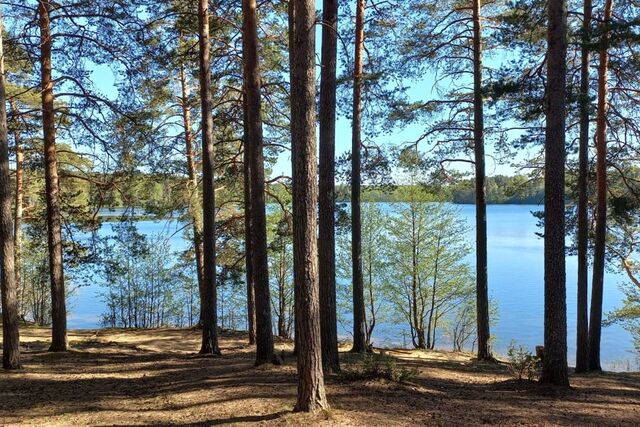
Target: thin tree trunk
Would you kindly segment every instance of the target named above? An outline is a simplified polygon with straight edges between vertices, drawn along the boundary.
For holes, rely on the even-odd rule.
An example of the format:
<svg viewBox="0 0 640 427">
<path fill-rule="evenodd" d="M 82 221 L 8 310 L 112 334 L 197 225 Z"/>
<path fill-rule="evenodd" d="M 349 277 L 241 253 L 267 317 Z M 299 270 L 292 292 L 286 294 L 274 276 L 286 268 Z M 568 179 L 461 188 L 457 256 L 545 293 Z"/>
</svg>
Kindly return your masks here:
<svg viewBox="0 0 640 427">
<path fill-rule="evenodd" d="M 2 34 L 0 32 L 0 258 L 1 262 L 0 287 L 2 312 L 3 350 L 2 364 L 4 369 L 20 369 L 19 331 L 18 320 L 18 303 L 14 267 L 14 251 L 11 192 L 11 182 L 9 166 L 8 131 L 7 123 L 5 77 L 3 42 Z M 0 31 L 4 28 L 1 14 L 0 16 Z"/>
<path fill-rule="evenodd" d="M 322 345 L 323 365 L 325 372 L 339 371 L 339 360 L 337 330 L 335 262 L 335 145 L 336 99 L 337 25 L 338 0 L 323 0 L 323 17 L 321 59 L 322 63 L 320 89 L 320 128 L 319 191 L 319 268 L 321 315 Z"/>
<path fill-rule="evenodd" d="M 604 23 L 605 29 L 603 33 L 600 54 L 600 61 L 598 73 L 598 106 L 596 136 L 596 152 L 597 164 L 596 171 L 597 193 L 596 223 L 593 270 L 589 337 L 589 357 L 588 364 L 589 370 L 601 370 L 600 353 L 604 276 L 607 217 L 607 165 L 606 152 L 607 148 L 606 133 L 606 122 L 608 106 L 607 98 L 608 94 L 608 87 L 607 82 L 609 57 L 608 53 L 609 37 L 609 27 L 612 15 L 613 0 L 606 0 L 604 12 Z"/>
<path fill-rule="evenodd" d="M 286 265 L 285 267 L 286 248 L 284 240 L 281 236 L 281 245 L 279 257 L 280 257 L 279 268 L 278 287 L 279 291 L 278 320 L 278 335 L 283 338 L 287 338 L 286 323 L 286 314 L 287 310 L 286 301 Z"/>
<path fill-rule="evenodd" d="M 203 307 L 204 316 L 203 320 L 201 354 L 220 354 L 217 329 L 217 308 L 216 265 L 215 204 L 214 155 L 211 81 L 208 0 L 199 0 L 199 11 L 198 15 L 199 27 L 199 37 L 200 89 L 202 117 L 203 209 L 204 291 L 204 299 L 200 302 Z"/>
<path fill-rule="evenodd" d="M 298 385 L 297 402 L 295 407 L 296 411 L 314 411 L 328 408 L 324 384 L 322 364 L 319 301 L 317 236 L 317 169 L 316 165 L 315 44 L 315 0 L 292 0 L 290 8 L 290 24 L 293 23 L 292 42 L 290 46 L 291 64 L 291 121 L 293 188 L 293 232 L 294 254 L 294 281 L 296 288 L 296 321 Z"/>
<path fill-rule="evenodd" d="M 478 360 L 487 360 L 492 359 L 490 347 L 490 330 L 488 284 L 487 226 L 486 203 L 485 149 L 484 144 L 484 108 L 482 92 L 482 49 L 481 0 L 473 0 L 473 57 L 474 79 L 474 143 L 475 165 L 476 215 L 476 298 L 477 318 Z"/>
<path fill-rule="evenodd" d="M 268 269 L 264 171 L 263 142 L 261 111 L 261 80 L 259 68 L 257 27 L 256 10 L 256 0 L 242 0 L 243 18 L 243 67 L 247 106 L 247 116 L 248 146 L 251 152 L 250 159 L 251 181 L 251 218 L 252 250 L 252 266 L 254 275 L 256 326 L 256 365 L 272 362 L 276 362 L 275 358 L 271 316 L 271 306 Z"/>
<path fill-rule="evenodd" d="M 541 382 L 564 386 L 568 386 L 566 304 L 565 237 L 565 210 L 564 197 L 565 175 L 565 160 L 566 82 L 567 24 L 566 17 L 567 13 L 565 0 L 550 0 L 548 8 L 548 30 L 546 118 L 545 165 L 545 204 L 544 208 L 545 228 L 544 235 L 545 251 L 545 310 L 544 333 L 544 353 Z"/>
<path fill-rule="evenodd" d="M 251 345 L 255 344 L 256 338 L 255 288 L 255 284 L 252 259 L 251 214 L 251 154 L 248 142 L 248 125 L 247 110 L 246 91 L 243 95 L 243 125 L 244 129 L 243 144 L 243 176 L 244 182 L 243 186 L 244 190 L 243 194 L 244 200 L 245 252 L 246 285 L 247 289 L 247 324 L 249 343 Z"/>
<path fill-rule="evenodd" d="M 50 30 L 50 5 L 49 0 L 41 0 L 39 6 L 41 49 L 41 70 L 43 129 L 45 172 L 49 259 L 49 267 L 52 301 L 52 342 L 49 350 L 56 352 L 67 350 L 65 287 L 64 281 L 59 185 L 55 136 L 55 124 L 54 101 L 51 58 L 52 42 Z"/>
<path fill-rule="evenodd" d="M 22 224 L 24 201 L 23 203 L 24 191 L 24 149 L 22 145 L 19 131 L 17 125 L 17 119 L 19 112 L 16 103 L 12 100 L 10 103 L 12 114 L 15 122 L 14 135 L 14 139 L 16 155 L 16 159 L 15 186 L 16 184 L 14 214 L 15 218 L 14 227 L 14 250 L 15 272 L 15 282 L 17 290 L 18 310 L 19 319 L 24 317 L 24 287 L 22 283 L 21 272 Z"/>
<path fill-rule="evenodd" d="M 361 353 L 366 352 L 366 326 L 363 281 L 361 232 L 362 234 L 361 219 L 361 113 L 362 109 L 361 102 L 364 43 L 364 26 L 365 0 L 357 0 L 354 75 L 352 135 L 351 213 L 352 219 L 352 265 L 353 287 L 353 347 L 351 351 Z"/>
<path fill-rule="evenodd" d="M 189 102 L 190 91 L 186 79 L 186 67 L 182 62 L 180 75 L 181 91 L 181 103 L 184 132 L 185 148 L 185 152 L 187 163 L 189 200 L 189 211 L 192 223 L 193 241 L 195 253 L 198 286 L 201 300 L 204 298 L 204 266 L 202 240 L 202 223 L 200 215 L 198 214 L 199 206 L 199 202 L 198 179 L 196 171 L 194 154 L 193 149 L 193 135 Z M 200 324 L 202 324 L 204 318 L 203 307 L 201 307 L 200 314 Z"/>
<path fill-rule="evenodd" d="M 588 264 L 587 258 L 588 244 L 588 200 L 589 146 L 589 127 L 590 123 L 589 106 L 589 49 L 587 44 L 590 40 L 591 32 L 592 0 L 584 0 L 581 57 L 580 111 L 579 159 L 578 194 L 578 202 L 577 213 L 578 217 L 577 246 L 578 269 L 577 276 L 577 325 L 576 358 L 575 372 L 585 372 L 588 367 Z"/>
</svg>

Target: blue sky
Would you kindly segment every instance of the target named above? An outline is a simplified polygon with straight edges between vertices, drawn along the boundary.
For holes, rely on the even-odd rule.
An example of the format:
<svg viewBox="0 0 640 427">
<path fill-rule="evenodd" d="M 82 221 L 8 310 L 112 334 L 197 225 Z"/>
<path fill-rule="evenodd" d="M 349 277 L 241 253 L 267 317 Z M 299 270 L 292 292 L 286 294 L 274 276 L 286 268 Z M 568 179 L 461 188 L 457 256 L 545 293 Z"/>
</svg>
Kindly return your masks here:
<svg viewBox="0 0 640 427">
<path fill-rule="evenodd" d="M 400 129 L 396 129 L 390 134 L 383 134 L 373 139 L 377 144 L 387 146 L 397 146 L 409 141 L 416 140 L 425 128 L 421 123 L 415 123 Z M 98 90 L 111 99 L 117 96 L 114 75 L 107 65 L 93 67 L 92 78 Z M 336 125 L 336 158 L 351 150 L 351 121 L 343 116 L 339 116 Z M 411 100 L 423 100 L 437 97 L 433 90 L 433 83 L 427 74 L 423 80 L 411 83 L 407 94 Z M 488 175 L 505 174 L 509 175 L 516 173 L 516 169 L 511 164 L 501 163 L 496 159 L 494 147 L 488 142 L 486 148 L 487 152 L 486 167 Z M 271 171 L 272 176 L 291 175 L 291 161 L 290 152 L 283 152 Z M 320 49 L 321 29 L 318 25 L 316 33 L 316 42 L 317 58 L 320 58 Z M 463 170 L 470 170 L 470 164 L 457 163 L 452 167 Z M 521 154 L 513 161 L 525 158 L 525 154 Z M 320 74 L 318 66 L 316 75 L 318 79 Z"/>
</svg>

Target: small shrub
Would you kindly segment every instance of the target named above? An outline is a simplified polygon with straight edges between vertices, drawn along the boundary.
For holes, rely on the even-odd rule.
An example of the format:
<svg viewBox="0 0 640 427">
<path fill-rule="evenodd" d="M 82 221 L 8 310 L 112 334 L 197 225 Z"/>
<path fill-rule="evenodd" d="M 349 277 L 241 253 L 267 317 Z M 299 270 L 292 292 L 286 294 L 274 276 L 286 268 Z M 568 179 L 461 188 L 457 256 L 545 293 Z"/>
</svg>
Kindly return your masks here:
<svg viewBox="0 0 640 427">
<path fill-rule="evenodd" d="M 395 382 L 401 383 L 408 382 L 416 378 L 418 374 L 418 370 L 398 366 L 396 362 L 392 357 L 375 354 L 365 354 L 361 359 L 362 364 L 355 364 L 348 362 L 346 366 L 340 371 L 339 378 L 344 381 L 356 381 L 378 379 L 384 379 Z"/>
<path fill-rule="evenodd" d="M 516 347 L 513 343 L 509 345 L 507 353 L 508 359 L 508 366 L 514 377 L 519 380 L 525 379 L 532 380 L 538 376 L 541 360 L 521 345 Z"/>
</svg>

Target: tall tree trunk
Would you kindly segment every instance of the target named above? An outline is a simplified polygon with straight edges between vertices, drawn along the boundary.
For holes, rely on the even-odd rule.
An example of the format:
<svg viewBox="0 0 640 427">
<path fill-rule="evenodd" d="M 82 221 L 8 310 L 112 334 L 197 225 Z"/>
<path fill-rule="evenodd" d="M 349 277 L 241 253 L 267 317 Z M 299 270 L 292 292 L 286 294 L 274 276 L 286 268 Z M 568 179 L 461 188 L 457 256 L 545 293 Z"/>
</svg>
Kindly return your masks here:
<svg viewBox="0 0 640 427">
<path fill-rule="evenodd" d="M 272 331 L 271 311 L 267 249 L 266 215 L 265 206 L 265 190 L 262 123 L 261 116 L 261 80 L 259 68 L 257 27 L 256 10 L 256 0 L 242 0 L 243 18 L 243 67 L 247 106 L 247 140 L 250 151 L 251 189 L 251 220 L 252 248 L 252 267 L 254 275 L 256 326 L 256 365 L 275 361 L 273 336 Z"/>
<path fill-rule="evenodd" d="M 294 48 L 296 40 L 295 15 L 296 17 L 296 0 L 289 0 L 287 7 L 288 11 L 289 27 L 289 81 L 292 83 L 297 76 L 294 69 L 295 67 Z M 293 354 L 297 356 L 299 347 L 298 342 L 300 338 L 298 332 L 298 305 L 297 300 L 302 297 L 299 295 L 299 288 L 295 279 L 295 261 L 294 264 L 293 297 L 294 304 L 293 335 Z M 293 115 L 293 104 L 291 107 L 291 152 L 295 152 L 295 139 L 293 139 L 294 130 Z M 292 185 L 296 175 L 296 164 L 292 154 L 291 161 L 291 169 Z M 295 85 L 292 85 L 290 95 L 293 100 L 293 89 Z M 315 37 L 314 39 L 314 49 L 315 47 Z M 322 343 L 319 345 L 322 347 Z"/>
<path fill-rule="evenodd" d="M 596 172 L 597 194 L 596 222 L 590 318 L 589 323 L 589 357 L 588 364 L 589 370 L 601 370 L 600 357 L 600 349 L 601 335 L 605 256 L 607 217 L 607 165 L 606 152 L 607 148 L 606 133 L 606 124 L 608 105 L 607 99 L 608 93 L 608 87 L 607 82 L 609 57 L 608 53 L 609 37 L 609 27 L 612 15 L 613 0 L 606 0 L 604 12 L 604 30 L 600 47 L 598 77 L 598 105 L 596 135 L 596 155 L 597 163 Z"/>
<path fill-rule="evenodd" d="M 588 245 L 588 207 L 589 131 L 590 120 L 589 107 L 589 50 L 588 45 L 591 36 L 592 0 L 584 0 L 581 57 L 580 110 L 579 159 L 578 188 L 578 202 L 577 213 L 578 217 L 577 244 L 578 269 L 577 276 L 577 322 L 576 361 L 575 372 L 585 372 L 588 367 L 588 265 L 587 257 Z"/>
<path fill-rule="evenodd" d="M 548 31 L 546 115 L 545 168 L 545 200 L 544 213 L 545 223 L 544 240 L 545 296 L 544 355 L 541 382 L 568 386 L 566 304 L 565 237 L 565 206 L 564 201 L 565 169 L 566 73 L 567 33 L 566 8 L 565 0 L 550 0 L 548 8 Z"/>
<path fill-rule="evenodd" d="M 476 210 L 476 291 L 478 360 L 488 360 L 492 358 L 490 347 L 490 330 L 488 284 L 487 226 L 486 201 L 485 151 L 484 142 L 484 108 L 482 92 L 482 51 L 481 0 L 473 0 L 473 35 L 474 101 L 474 135 Z"/>
<path fill-rule="evenodd" d="M 243 180 L 244 213 L 245 261 L 247 296 L 247 324 L 249 344 L 251 345 L 255 344 L 256 338 L 255 288 L 255 284 L 252 259 L 251 205 L 251 163 L 250 159 L 251 155 L 249 146 L 246 89 L 243 95 L 243 126 L 244 130 L 243 141 Z"/>
<path fill-rule="evenodd" d="M 328 407 L 325 390 L 322 364 L 319 301 L 317 236 L 317 195 L 315 83 L 315 0 L 291 0 L 290 5 L 290 26 L 293 22 L 292 41 L 290 45 L 291 65 L 291 122 L 293 189 L 293 226 L 295 299 L 298 384 L 297 402 L 295 407 L 297 411 L 314 411 Z"/>
<path fill-rule="evenodd" d="M 180 72 L 181 94 L 181 102 L 183 125 L 185 134 L 184 138 L 185 142 L 185 153 L 187 162 L 189 203 L 189 211 L 192 223 L 193 241 L 195 253 L 198 287 L 201 300 L 204 298 L 204 267 L 202 237 L 202 223 L 201 218 L 198 212 L 199 208 L 199 202 L 198 179 L 195 164 L 195 158 L 193 148 L 193 135 L 189 102 L 190 91 L 186 79 L 186 68 L 184 63 L 182 63 Z M 203 308 L 201 305 L 200 314 L 200 324 L 202 325 L 204 317 Z"/>
<path fill-rule="evenodd" d="M 319 191 L 319 238 L 318 242 L 319 258 L 319 269 L 323 368 L 326 372 L 339 371 L 339 360 L 337 330 L 335 261 L 335 141 L 336 117 L 336 90 L 337 30 L 338 0 L 323 0 L 323 23 L 322 30 L 320 100 L 320 128 Z"/>
<path fill-rule="evenodd" d="M 362 262 L 361 225 L 361 114 L 362 110 L 361 101 L 364 43 L 364 26 L 365 0 L 357 0 L 355 51 L 353 94 L 352 146 L 351 206 L 352 226 L 352 265 L 353 287 L 353 345 L 352 352 L 362 353 L 366 351 L 366 328 Z"/>
<path fill-rule="evenodd" d="M 3 37 L 0 32 L 0 259 L 1 263 L 0 280 L 1 305 L 2 309 L 3 351 L 2 363 L 4 369 L 17 369 L 21 368 L 20 361 L 18 314 L 18 303 L 14 267 L 14 252 L 11 191 L 11 182 L 9 166 L 8 132 L 7 121 Z M 4 28 L 1 14 L 0 16 L 0 31 Z"/>
<path fill-rule="evenodd" d="M 203 221 L 204 299 L 200 302 L 203 307 L 202 343 L 200 351 L 201 354 L 220 354 L 217 330 L 217 308 L 216 265 L 215 202 L 214 159 L 213 128 L 209 33 L 209 13 L 207 0 L 199 0 L 199 11 L 198 15 L 199 27 L 199 68 L 202 121 L 203 204 Z"/>
<path fill-rule="evenodd" d="M 14 252 L 15 274 L 15 282 L 17 291 L 18 309 L 18 314 L 19 318 L 24 316 L 24 287 L 22 283 L 21 272 L 22 224 L 24 201 L 24 149 L 21 142 L 20 133 L 17 124 L 17 119 L 19 112 L 16 103 L 12 100 L 10 103 L 12 114 L 15 123 L 14 134 L 14 138 L 16 157 L 16 161 L 15 184 L 16 188 L 15 193 L 14 220 Z"/>
<path fill-rule="evenodd" d="M 54 101 L 51 58 L 52 42 L 50 30 L 50 5 L 49 0 L 41 0 L 38 7 L 41 38 L 41 70 L 43 129 L 45 172 L 45 185 L 47 209 L 48 242 L 49 256 L 49 267 L 52 301 L 52 342 L 49 350 L 56 352 L 67 350 L 66 313 L 61 226 L 59 184 L 55 136 L 55 124 Z"/>
</svg>

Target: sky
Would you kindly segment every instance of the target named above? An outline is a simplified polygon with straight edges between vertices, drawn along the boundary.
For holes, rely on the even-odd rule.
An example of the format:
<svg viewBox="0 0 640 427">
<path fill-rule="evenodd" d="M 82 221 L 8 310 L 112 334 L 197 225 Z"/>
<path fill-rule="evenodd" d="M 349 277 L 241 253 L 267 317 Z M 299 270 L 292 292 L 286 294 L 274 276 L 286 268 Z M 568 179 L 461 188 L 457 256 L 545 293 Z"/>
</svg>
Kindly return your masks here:
<svg viewBox="0 0 640 427">
<path fill-rule="evenodd" d="M 382 134 L 372 140 L 377 144 L 383 146 L 399 146 L 409 141 L 417 139 L 424 130 L 424 126 L 418 123 L 409 125 L 401 129 L 396 129 L 390 134 Z M 115 99 L 117 95 L 114 76 L 108 65 L 101 65 L 92 67 L 92 78 L 96 87 L 102 94 L 111 99 Z M 518 172 L 512 164 L 505 162 L 500 162 L 495 149 L 487 139 L 486 154 L 486 167 L 487 175 L 512 175 Z M 339 114 L 336 125 L 336 158 L 351 150 L 351 120 Z M 411 82 L 407 94 L 411 100 L 423 100 L 437 97 L 433 90 L 433 75 L 427 74 L 421 81 Z M 271 176 L 291 176 L 291 157 L 289 151 L 285 151 L 280 156 L 271 170 Z M 316 29 L 316 55 L 319 63 L 320 53 L 321 27 L 318 25 Z M 470 171 L 471 166 L 467 163 L 456 163 L 451 166 L 456 169 Z M 511 161 L 520 161 L 527 156 L 523 153 Z M 316 75 L 319 83 L 320 72 L 319 65 L 316 70 Z M 317 137 L 319 132 L 315 132 Z"/>
</svg>

